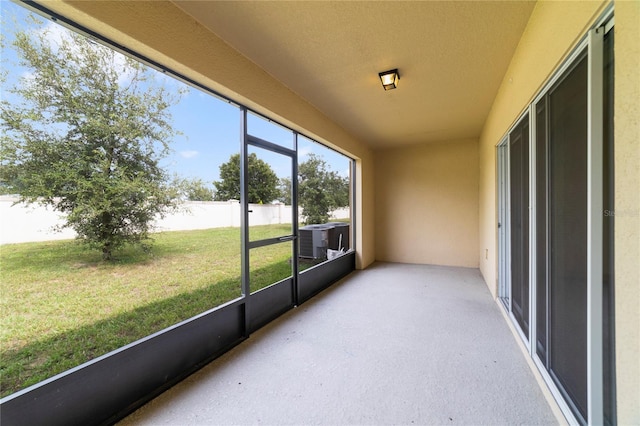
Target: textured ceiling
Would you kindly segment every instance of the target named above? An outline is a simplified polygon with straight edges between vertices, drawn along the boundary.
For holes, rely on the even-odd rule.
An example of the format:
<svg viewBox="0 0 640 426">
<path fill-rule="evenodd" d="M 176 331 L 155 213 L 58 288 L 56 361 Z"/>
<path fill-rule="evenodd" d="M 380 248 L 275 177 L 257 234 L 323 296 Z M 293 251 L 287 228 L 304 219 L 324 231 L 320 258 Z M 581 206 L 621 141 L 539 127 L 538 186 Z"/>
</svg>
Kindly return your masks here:
<svg viewBox="0 0 640 426">
<path fill-rule="evenodd" d="M 509 63 L 534 6 L 534 2 L 436 1 L 410 2 L 264 2 L 188 1 L 174 0 L 175 4 L 357 138 L 375 148 L 478 137 Z M 377 73 L 398 67 L 401 77 L 398 89 L 384 92 Z"/>
</svg>

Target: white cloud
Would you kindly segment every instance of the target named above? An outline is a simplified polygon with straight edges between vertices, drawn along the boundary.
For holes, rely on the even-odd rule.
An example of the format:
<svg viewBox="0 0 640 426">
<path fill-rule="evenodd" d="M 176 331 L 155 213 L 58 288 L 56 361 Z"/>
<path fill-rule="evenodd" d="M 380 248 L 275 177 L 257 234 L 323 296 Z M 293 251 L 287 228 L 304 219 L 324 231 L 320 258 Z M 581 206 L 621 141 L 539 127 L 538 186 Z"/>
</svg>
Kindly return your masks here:
<svg viewBox="0 0 640 426">
<path fill-rule="evenodd" d="M 304 146 L 299 148 L 298 153 L 299 158 L 303 159 L 304 158 L 308 157 L 309 154 L 313 153 L 313 151 L 312 146 Z"/>
<path fill-rule="evenodd" d="M 188 159 L 193 158 L 199 155 L 199 152 L 194 150 L 188 150 L 186 151 L 180 151 L 179 154 L 182 157 Z"/>
</svg>

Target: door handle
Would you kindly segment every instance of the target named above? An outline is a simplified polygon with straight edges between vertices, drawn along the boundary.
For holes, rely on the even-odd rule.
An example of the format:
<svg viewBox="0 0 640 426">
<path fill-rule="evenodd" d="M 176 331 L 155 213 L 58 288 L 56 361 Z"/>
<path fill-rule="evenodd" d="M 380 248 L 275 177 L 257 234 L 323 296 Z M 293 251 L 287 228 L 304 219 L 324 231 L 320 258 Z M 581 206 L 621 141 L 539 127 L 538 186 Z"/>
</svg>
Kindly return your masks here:
<svg viewBox="0 0 640 426">
<path fill-rule="evenodd" d="M 287 236 L 279 237 L 278 240 L 283 242 L 286 241 L 291 241 L 296 239 L 297 238 L 293 235 L 289 236 Z"/>
</svg>

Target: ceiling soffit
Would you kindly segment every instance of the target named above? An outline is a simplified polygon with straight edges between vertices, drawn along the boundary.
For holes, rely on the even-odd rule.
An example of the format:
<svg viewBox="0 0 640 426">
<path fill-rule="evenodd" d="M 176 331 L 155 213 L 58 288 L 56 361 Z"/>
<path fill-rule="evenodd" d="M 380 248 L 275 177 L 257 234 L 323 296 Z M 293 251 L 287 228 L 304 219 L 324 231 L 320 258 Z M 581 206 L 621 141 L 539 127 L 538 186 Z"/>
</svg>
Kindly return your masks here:
<svg viewBox="0 0 640 426">
<path fill-rule="evenodd" d="M 478 2 L 474 1 L 424 2 L 288 2 L 176 1 L 176 5 L 354 136 L 375 148 L 478 137 L 504 75 L 534 6 L 534 2 Z M 398 89 L 384 92 L 377 73 L 398 67 L 401 77 Z"/>
</svg>

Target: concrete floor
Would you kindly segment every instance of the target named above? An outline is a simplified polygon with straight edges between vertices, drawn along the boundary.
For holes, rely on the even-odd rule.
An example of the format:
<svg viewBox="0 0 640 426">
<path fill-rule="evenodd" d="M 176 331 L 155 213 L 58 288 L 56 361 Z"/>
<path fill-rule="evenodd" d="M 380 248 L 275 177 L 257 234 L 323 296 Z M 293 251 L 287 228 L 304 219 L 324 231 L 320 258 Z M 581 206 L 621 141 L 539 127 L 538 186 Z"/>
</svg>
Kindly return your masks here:
<svg viewBox="0 0 640 426">
<path fill-rule="evenodd" d="M 368 269 L 356 272 L 301 306 L 289 312 L 252 335 L 248 340 L 124 419 L 120 425 L 299 424 L 405 424 L 410 425 L 497 424 L 557 424 L 557 420 L 541 391 L 498 307 L 476 269 L 378 263 Z"/>
</svg>

